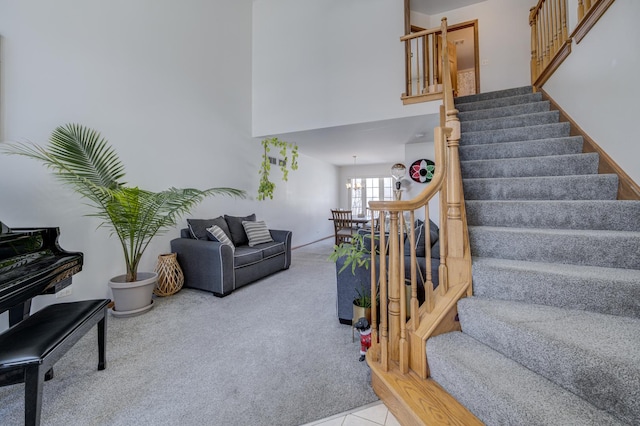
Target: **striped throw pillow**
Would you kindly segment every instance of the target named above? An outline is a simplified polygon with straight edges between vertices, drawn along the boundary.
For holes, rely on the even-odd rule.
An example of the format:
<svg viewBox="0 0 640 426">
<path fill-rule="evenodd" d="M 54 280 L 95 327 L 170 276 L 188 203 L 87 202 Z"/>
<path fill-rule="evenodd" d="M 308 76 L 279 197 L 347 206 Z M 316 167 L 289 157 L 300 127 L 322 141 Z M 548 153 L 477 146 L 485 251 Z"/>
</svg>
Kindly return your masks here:
<svg viewBox="0 0 640 426">
<path fill-rule="evenodd" d="M 235 246 L 226 234 L 219 226 L 215 225 L 211 227 L 206 229 L 206 231 L 212 235 L 216 240 L 223 244 L 229 245 L 232 249 L 233 250 L 235 250 Z"/>
<path fill-rule="evenodd" d="M 271 235 L 264 221 L 243 221 L 242 223 L 246 233 L 249 241 L 248 244 L 251 247 L 256 246 L 255 245 L 269 242 L 273 242 Z"/>
</svg>

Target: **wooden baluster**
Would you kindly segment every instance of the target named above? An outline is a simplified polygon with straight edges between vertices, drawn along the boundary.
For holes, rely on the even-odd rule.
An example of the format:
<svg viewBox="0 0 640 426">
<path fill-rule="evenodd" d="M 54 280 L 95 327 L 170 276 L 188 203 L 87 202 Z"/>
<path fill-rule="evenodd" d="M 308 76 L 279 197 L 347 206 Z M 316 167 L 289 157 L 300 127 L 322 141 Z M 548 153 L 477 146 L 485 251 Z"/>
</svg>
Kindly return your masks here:
<svg viewBox="0 0 640 426">
<path fill-rule="evenodd" d="M 585 13 L 586 13 L 591 9 L 592 5 L 592 4 L 591 0 L 586 0 L 584 1 L 585 5 Z"/>
<path fill-rule="evenodd" d="M 387 265 L 385 253 L 387 245 L 386 240 L 386 224 L 384 218 L 386 212 L 382 211 L 380 213 L 380 271 L 379 277 L 380 285 L 380 351 L 381 357 L 380 361 L 383 371 L 388 371 L 389 365 L 389 344 L 388 321 L 388 299 L 387 276 Z"/>
<path fill-rule="evenodd" d="M 538 71 L 538 76 L 542 72 L 544 64 L 544 45 L 543 28 L 542 19 L 539 9 L 537 13 L 537 17 L 538 25 L 537 24 L 538 32 L 538 63 L 537 67 Z"/>
<path fill-rule="evenodd" d="M 561 0 L 560 3 L 561 11 L 561 15 L 562 37 L 562 43 L 564 44 L 568 38 L 567 16 L 567 1 L 565 0 Z"/>
<path fill-rule="evenodd" d="M 423 75 L 420 64 L 421 63 L 420 56 L 421 51 L 420 46 L 420 38 L 415 38 L 415 52 L 416 74 L 416 89 L 415 87 L 416 93 L 414 94 L 418 95 L 421 94 L 421 87 L 420 80 Z"/>
<path fill-rule="evenodd" d="M 429 76 L 428 63 L 428 36 L 422 36 L 422 58 L 423 80 L 422 93 L 428 93 L 428 80 Z"/>
<path fill-rule="evenodd" d="M 578 17 L 578 21 L 581 21 L 584 17 L 585 12 L 583 0 L 578 0 L 578 11 L 577 13 Z"/>
<path fill-rule="evenodd" d="M 412 85 L 412 70 L 411 59 L 412 55 L 411 48 L 411 40 L 407 40 L 406 42 L 405 54 L 406 52 L 406 91 L 407 91 L 406 95 L 409 96 L 413 95 L 412 90 L 413 90 Z"/>
<path fill-rule="evenodd" d="M 433 79 L 432 83 L 433 87 L 433 91 L 436 92 L 439 81 L 438 65 L 437 48 L 437 34 L 432 34 L 432 57 L 433 75 Z"/>
<path fill-rule="evenodd" d="M 550 22 L 551 21 L 550 16 L 550 10 L 549 3 L 545 2 L 543 5 L 544 15 L 546 43 L 545 52 L 545 59 L 546 57 L 545 68 L 549 64 L 552 58 L 552 47 L 553 39 Z"/>
<path fill-rule="evenodd" d="M 400 319 L 399 323 L 400 327 L 399 344 L 399 363 L 400 371 L 404 374 L 408 373 L 409 365 L 409 345 L 406 334 L 407 314 L 406 299 L 405 270 L 404 237 L 403 239 L 405 228 L 404 215 L 400 211 L 399 226 L 399 232 L 400 236 L 399 241 L 399 252 L 400 266 L 398 271 L 400 308 Z M 411 251 L 415 252 L 415 247 L 411 247 Z"/>
<path fill-rule="evenodd" d="M 555 56 L 558 51 L 562 42 L 562 24 L 560 24 L 560 0 L 552 0 L 553 8 L 553 56 Z"/>
<path fill-rule="evenodd" d="M 425 303 L 427 312 L 431 313 L 435 306 L 435 295 L 433 289 L 433 284 L 431 260 L 431 247 L 432 243 L 430 237 L 429 207 L 427 203 L 424 208 L 425 212 L 425 228 L 423 232 L 425 233 L 425 256 L 426 276 L 426 280 L 424 281 Z"/>
<path fill-rule="evenodd" d="M 530 8 L 529 22 L 531 29 L 531 56 L 530 65 L 531 79 L 532 85 L 538 77 L 537 64 L 537 24 L 536 17 L 534 13 L 536 7 Z"/>
<path fill-rule="evenodd" d="M 371 271 L 371 286 L 370 290 L 371 300 L 371 349 L 371 355 L 370 356 L 372 361 L 377 362 L 380 360 L 380 349 L 378 344 L 377 309 L 377 301 L 376 294 L 378 294 L 378 286 L 376 261 L 378 257 L 382 263 L 382 257 L 380 257 L 385 255 L 376 254 L 375 246 L 376 248 L 375 231 L 376 233 L 375 224 L 375 219 L 373 219 L 375 212 L 372 212 L 371 240 L 371 259 L 370 263 Z M 377 216 L 380 217 L 380 211 Z"/>
<path fill-rule="evenodd" d="M 413 320 L 413 330 L 417 330 L 419 326 L 419 305 L 417 291 L 416 267 L 417 263 L 416 258 L 416 254 L 414 249 L 415 245 L 415 215 L 414 211 L 410 211 L 410 243 L 412 248 L 410 254 L 411 252 L 411 290 L 410 313 L 411 317 Z M 425 207 L 428 208 L 428 203 Z"/>
<path fill-rule="evenodd" d="M 399 270 L 400 266 L 399 251 L 398 224 L 398 211 L 391 211 L 390 216 L 389 243 L 389 266 L 388 301 L 388 305 L 389 351 L 389 358 L 394 361 L 399 361 L 400 318 L 400 299 Z"/>
</svg>

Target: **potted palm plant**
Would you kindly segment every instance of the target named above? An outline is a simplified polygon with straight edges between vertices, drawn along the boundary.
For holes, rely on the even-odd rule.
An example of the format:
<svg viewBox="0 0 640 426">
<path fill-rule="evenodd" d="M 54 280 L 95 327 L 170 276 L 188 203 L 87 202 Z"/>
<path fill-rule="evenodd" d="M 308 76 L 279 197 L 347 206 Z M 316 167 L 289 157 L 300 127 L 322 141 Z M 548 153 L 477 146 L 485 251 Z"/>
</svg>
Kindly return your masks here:
<svg viewBox="0 0 640 426">
<path fill-rule="evenodd" d="M 153 238 L 176 225 L 178 219 L 189 211 L 207 196 L 220 194 L 241 197 L 245 197 L 245 191 L 231 188 L 212 188 L 204 190 L 170 188 L 159 193 L 128 186 L 124 181 L 124 168 L 112 147 L 96 131 L 77 124 L 68 124 L 54 129 L 47 148 L 31 143 L 7 143 L 3 148 L 4 153 L 26 156 L 40 161 L 62 181 L 88 200 L 95 212 L 89 215 L 101 218 L 101 224 L 118 237 L 123 250 L 126 273 L 111 279 L 110 284 L 114 298 L 114 316 L 130 316 L 145 312 L 153 307 L 152 294 L 158 276 L 153 272 L 138 272 L 138 266 L 144 252 Z"/>
</svg>

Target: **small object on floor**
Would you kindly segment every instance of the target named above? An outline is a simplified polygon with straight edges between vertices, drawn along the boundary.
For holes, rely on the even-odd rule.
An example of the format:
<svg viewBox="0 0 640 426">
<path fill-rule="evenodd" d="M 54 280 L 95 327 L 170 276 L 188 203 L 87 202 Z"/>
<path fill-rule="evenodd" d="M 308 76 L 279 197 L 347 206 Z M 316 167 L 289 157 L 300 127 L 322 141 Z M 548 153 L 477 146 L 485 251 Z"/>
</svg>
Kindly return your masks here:
<svg viewBox="0 0 640 426">
<path fill-rule="evenodd" d="M 360 356 L 359 361 L 361 362 L 365 360 L 365 356 L 368 349 L 371 345 L 371 328 L 366 318 L 362 317 L 353 325 L 360 335 Z"/>
</svg>

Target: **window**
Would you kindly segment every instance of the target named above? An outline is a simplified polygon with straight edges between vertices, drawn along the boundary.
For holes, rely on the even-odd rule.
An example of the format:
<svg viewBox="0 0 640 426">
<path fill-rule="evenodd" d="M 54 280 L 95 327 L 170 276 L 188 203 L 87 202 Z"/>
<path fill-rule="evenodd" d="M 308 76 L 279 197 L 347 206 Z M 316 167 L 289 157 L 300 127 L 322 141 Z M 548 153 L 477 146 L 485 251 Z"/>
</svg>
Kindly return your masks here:
<svg viewBox="0 0 640 426">
<path fill-rule="evenodd" d="M 367 177 L 363 178 L 352 178 L 348 180 L 348 202 L 355 217 L 363 217 L 370 218 L 371 214 L 368 208 L 369 201 L 388 201 L 393 200 L 393 179 L 390 177 Z"/>
</svg>

